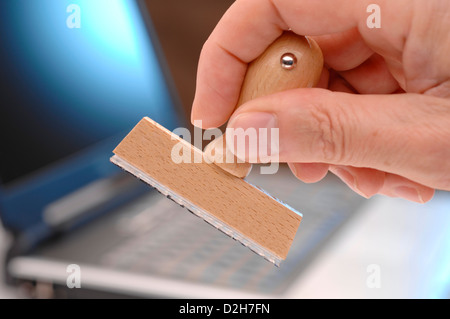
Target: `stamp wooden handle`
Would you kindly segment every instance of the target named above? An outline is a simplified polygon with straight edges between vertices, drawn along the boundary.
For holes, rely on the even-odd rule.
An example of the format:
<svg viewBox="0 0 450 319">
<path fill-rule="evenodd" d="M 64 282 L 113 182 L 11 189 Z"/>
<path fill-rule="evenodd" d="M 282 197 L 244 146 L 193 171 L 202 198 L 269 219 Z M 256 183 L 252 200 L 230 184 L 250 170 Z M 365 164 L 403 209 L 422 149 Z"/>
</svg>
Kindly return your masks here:
<svg viewBox="0 0 450 319">
<path fill-rule="evenodd" d="M 316 42 L 309 38 L 301 36 L 287 30 L 270 46 L 266 50 L 261 56 L 249 64 L 247 72 L 241 89 L 241 93 L 236 108 L 249 101 L 256 98 L 291 89 L 316 86 L 320 78 L 323 67 L 323 56 L 319 47 Z M 209 144 L 205 149 L 206 156 L 219 167 L 235 176 L 242 178 L 246 177 L 251 170 L 252 164 L 248 163 L 243 163 L 233 156 L 226 147 L 225 135 L 223 135 Z M 227 161 L 227 159 L 234 158 L 234 162 Z"/>
</svg>

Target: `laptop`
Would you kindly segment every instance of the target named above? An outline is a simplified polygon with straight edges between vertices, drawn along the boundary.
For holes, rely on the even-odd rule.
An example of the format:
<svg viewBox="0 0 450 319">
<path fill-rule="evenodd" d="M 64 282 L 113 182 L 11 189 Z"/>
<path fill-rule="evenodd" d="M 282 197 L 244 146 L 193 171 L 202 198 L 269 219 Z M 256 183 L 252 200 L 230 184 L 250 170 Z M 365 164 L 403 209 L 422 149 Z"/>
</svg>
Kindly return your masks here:
<svg viewBox="0 0 450 319">
<path fill-rule="evenodd" d="M 287 258 L 278 268 L 109 162 L 113 149 L 142 117 L 149 116 L 170 130 L 187 126 L 187 115 L 183 113 L 144 1 L 124 0 L 79 0 L 75 7 L 70 0 L 0 1 L 0 27 L 3 43 L 0 49 L 1 83 L 0 131 L 2 150 L 0 158 L 0 216 L 4 228 L 13 238 L 5 259 L 5 278 L 11 286 L 26 289 L 30 296 L 65 298 L 86 297 L 177 298 L 291 298 L 314 296 L 312 287 L 334 280 L 337 275 L 323 265 L 337 265 L 333 270 L 342 273 L 338 265 L 349 268 L 335 254 L 346 247 L 361 223 L 371 222 L 372 211 L 386 211 L 384 198 L 368 201 L 356 195 L 331 174 L 320 183 L 309 185 L 299 182 L 283 164 L 275 175 L 260 175 L 255 168 L 247 179 L 302 213 L 304 217 Z M 446 192 L 438 195 L 437 204 L 444 212 L 450 202 Z M 74 270 L 78 270 L 79 282 L 73 281 Z M 333 247 L 339 238 L 343 245 Z M 409 203 L 403 209 L 410 212 Z"/>
</svg>

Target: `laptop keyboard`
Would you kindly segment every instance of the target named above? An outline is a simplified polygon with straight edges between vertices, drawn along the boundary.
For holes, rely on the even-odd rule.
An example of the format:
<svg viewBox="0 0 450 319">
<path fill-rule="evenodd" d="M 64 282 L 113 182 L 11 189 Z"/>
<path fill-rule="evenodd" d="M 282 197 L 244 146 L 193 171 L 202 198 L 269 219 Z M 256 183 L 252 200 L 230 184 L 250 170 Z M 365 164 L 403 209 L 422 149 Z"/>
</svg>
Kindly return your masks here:
<svg viewBox="0 0 450 319">
<path fill-rule="evenodd" d="M 294 178 L 268 178 L 261 181 L 258 176 L 252 180 L 250 175 L 250 181 L 266 190 L 270 189 L 277 190 L 271 194 L 303 213 L 303 219 L 286 260 L 282 262 L 280 267 L 275 266 L 186 210 L 159 194 L 152 194 L 144 197 L 124 209 L 124 213 L 116 221 L 117 232 L 121 238 L 119 245 L 115 245 L 101 257 L 101 263 L 110 268 L 124 270 L 205 284 L 231 288 L 265 294 L 275 294 L 283 292 L 289 285 L 307 266 L 313 255 L 330 236 L 364 204 L 364 200 L 352 192 L 334 177 L 328 177 L 323 182 L 309 185 L 304 184 Z"/>
</svg>

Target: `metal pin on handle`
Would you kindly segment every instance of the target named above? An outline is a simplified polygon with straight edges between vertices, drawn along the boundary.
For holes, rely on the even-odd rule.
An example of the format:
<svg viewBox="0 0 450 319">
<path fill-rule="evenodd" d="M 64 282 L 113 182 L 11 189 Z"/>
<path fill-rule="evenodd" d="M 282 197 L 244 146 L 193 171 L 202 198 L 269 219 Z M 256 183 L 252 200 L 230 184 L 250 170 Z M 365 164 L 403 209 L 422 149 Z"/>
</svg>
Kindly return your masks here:
<svg viewBox="0 0 450 319">
<path fill-rule="evenodd" d="M 297 59 L 295 55 L 291 53 L 286 53 L 282 55 L 281 60 L 281 65 L 283 69 L 289 70 L 294 69 L 297 63 Z"/>
</svg>

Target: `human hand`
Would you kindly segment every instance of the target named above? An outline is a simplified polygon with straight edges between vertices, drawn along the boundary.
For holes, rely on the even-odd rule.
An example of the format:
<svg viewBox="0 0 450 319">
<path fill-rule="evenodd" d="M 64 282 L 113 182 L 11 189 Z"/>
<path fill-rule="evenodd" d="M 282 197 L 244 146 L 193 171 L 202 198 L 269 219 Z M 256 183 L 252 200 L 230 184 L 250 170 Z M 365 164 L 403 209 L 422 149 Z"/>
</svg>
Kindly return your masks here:
<svg viewBox="0 0 450 319">
<path fill-rule="evenodd" d="M 191 115 L 192 121 L 201 120 L 204 128 L 218 127 L 230 120 L 227 127 L 238 128 L 261 127 L 270 122 L 279 128 L 280 141 L 278 159 L 282 162 L 287 162 L 295 175 L 304 182 L 318 182 L 331 170 L 356 192 L 365 197 L 381 194 L 423 203 L 431 199 L 435 189 L 450 190 L 450 33 L 450 21 L 446 18 L 450 11 L 450 2 L 445 0 L 399 1 L 380 0 L 382 28 L 369 29 L 367 8 L 372 1 L 338 0 L 309 1 L 305 0 L 237 0 L 223 17 L 203 47 L 198 67 L 197 88 Z M 246 103 L 233 113 L 248 64 L 262 53 L 283 31 L 289 29 L 298 34 L 312 36 L 323 50 L 325 66 L 318 88 L 292 90 L 256 99 Z"/>
</svg>

